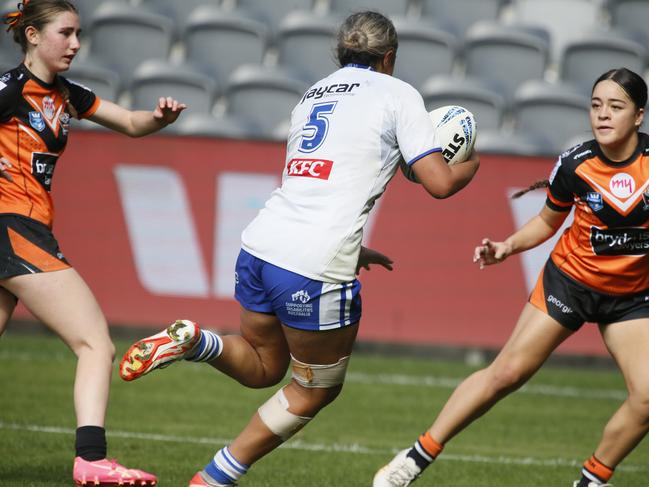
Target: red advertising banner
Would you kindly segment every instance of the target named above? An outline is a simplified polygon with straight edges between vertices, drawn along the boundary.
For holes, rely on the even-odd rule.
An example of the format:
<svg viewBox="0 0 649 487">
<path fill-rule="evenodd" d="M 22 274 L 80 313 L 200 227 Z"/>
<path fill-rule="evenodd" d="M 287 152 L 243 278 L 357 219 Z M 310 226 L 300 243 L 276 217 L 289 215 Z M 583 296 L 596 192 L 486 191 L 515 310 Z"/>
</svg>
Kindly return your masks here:
<svg viewBox="0 0 649 487">
<path fill-rule="evenodd" d="M 67 258 L 89 283 L 111 324 L 161 327 L 176 318 L 188 318 L 218 330 L 237 331 L 239 306 L 233 298 L 234 268 L 240 233 L 279 182 L 285 162 L 283 144 L 161 136 L 135 140 L 108 132 L 73 132 L 68 148 L 59 162 L 52 187 L 57 214 L 53 230 Z M 548 176 L 553 160 L 483 156 L 480 171 L 468 188 L 447 200 L 434 200 L 419 186 L 397 174 L 374 211 L 366 232 L 366 244 L 391 256 L 396 263 L 393 273 L 379 268 L 361 274 L 364 311 L 359 338 L 366 341 L 408 344 L 499 348 L 508 337 L 538 272 L 549 252 L 547 246 L 480 271 L 472 261 L 473 250 L 483 237 L 502 239 L 541 209 L 545 193 L 535 192 L 515 201 L 508 198 L 512 191 Z M 594 326 L 590 324 L 561 346 L 562 353 L 606 354 Z M 26 310 L 18 309 L 19 316 L 28 316 Z"/>
</svg>

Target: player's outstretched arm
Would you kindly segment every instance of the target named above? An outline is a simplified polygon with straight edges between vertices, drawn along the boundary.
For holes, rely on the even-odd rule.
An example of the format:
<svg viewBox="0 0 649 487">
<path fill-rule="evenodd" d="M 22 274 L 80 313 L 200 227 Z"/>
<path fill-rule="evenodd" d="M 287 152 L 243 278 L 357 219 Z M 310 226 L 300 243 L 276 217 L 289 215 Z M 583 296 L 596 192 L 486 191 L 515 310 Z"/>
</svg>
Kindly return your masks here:
<svg viewBox="0 0 649 487">
<path fill-rule="evenodd" d="M 181 112 L 186 108 L 185 104 L 180 103 L 176 100 L 170 97 L 161 97 L 153 111 L 134 111 L 128 110 L 114 103 L 102 99 L 100 106 L 90 118 L 91 120 L 115 131 L 134 137 L 139 137 L 153 133 L 176 121 Z"/>
<path fill-rule="evenodd" d="M 525 251 L 535 247 L 544 242 L 557 232 L 565 220 L 569 212 L 561 212 L 555 211 L 546 206 L 544 206 L 540 213 L 529 221 L 515 233 L 502 242 L 493 241 L 487 238 L 483 239 L 480 245 L 475 248 L 473 258 L 473 262 L 478 264 L 481 269 L 488 265 L 498 264 L 511 255 Z"/>
<path fill-rule="evenodd" d="M 414 163 L 412 167 L 417 179 L 424 187 L 429 194 L 435 198 L 441 199 L 449 197 L 456 193 L 466 186 L 473 178 L 479 167 L 479 157 L 475 150 L 467 161 L 449 166 L 444 160 L 441 153 L 437 152 L 429 154 Z"/>
</svg>

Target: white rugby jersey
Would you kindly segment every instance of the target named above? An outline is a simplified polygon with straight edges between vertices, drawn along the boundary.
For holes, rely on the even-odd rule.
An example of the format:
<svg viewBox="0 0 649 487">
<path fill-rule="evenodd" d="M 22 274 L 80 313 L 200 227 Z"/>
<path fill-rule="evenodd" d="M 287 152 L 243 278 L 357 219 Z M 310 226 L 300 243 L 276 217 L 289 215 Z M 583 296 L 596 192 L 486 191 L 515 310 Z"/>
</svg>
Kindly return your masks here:
<svg viewBox="0 0 649 487">
<path fill-rule="evenodd" d="M 328 282 L 346 282 L 354 279 L 364 227 L 370 211 L 397 169 L 401 155 L 410 165 L 430 153 L 441 149 L 421 95 L 406 82 L 361 66 L 350 65 L 340 69 L 313 85 L 304 95 L 292 112 L 291 121 L 281 187 L 274 191 L 265 206 L 242 233 L 242 247 L 252 255 L 285 269 L 313 279 Z"/>
</svg>

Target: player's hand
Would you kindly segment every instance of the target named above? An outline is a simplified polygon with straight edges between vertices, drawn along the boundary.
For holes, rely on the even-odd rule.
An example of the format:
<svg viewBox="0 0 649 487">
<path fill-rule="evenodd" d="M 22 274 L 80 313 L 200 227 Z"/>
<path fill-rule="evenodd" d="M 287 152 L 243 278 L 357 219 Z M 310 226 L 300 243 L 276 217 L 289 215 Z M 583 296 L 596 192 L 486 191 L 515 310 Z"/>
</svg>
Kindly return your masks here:
<svg viewBox="0 0 649 487">
<path fill-rule="evenodd" d="M 356 274 L 359 274 L 361 268 L 365 269 L 369 271 L 372 264 L 379 265 L 392 272 L 393 268 L 393 262 L 391 258 L 375 250 L 362 246 L 356 268 Z"/>
<path fill-rule="evenodd" d="M 512 252 L 510 245 L 504 242 L 494 242 L 487 238 L 484 238 L 480 246 L 477 246 L 474 251 L 473 262 L 478 263 L 481 269 L 488 265 L 498 264 L 506 259 Z"/>
<path fill-rule="evenodd" d="M 8 171 L 8 168 L 12 168 L 12 164 L 8 160 L 3 157 L 0 157 L 0 177 L 5 179 L 13 183 L 13 179 L 11 175 Z"/>
<path fill-rule="evenodd" d="M 171 97 L 161 97 L 159 100 L 157 105 L 153 112 L 153 117 L 158 121 L 165 125 L 171 124 L 176 121 L 182 111 L 188 107 L 184 104 L 180 103 Z"/>
</svg>

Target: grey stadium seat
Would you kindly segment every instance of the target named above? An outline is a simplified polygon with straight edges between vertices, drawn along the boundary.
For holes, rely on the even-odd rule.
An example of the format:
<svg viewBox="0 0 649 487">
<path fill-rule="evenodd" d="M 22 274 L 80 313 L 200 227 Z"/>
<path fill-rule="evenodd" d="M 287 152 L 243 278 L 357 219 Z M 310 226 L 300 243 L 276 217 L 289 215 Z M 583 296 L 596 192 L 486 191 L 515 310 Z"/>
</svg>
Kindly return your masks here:
<svg viewBox="0 0 649 487">
<path fill-rule="evenodd" d="M 258 138 L 260 133 L 258 128 L 254 125 L 250 123 L 231 116 L 225 115 L 217 117 L 206 113 L 194 113 L 187 111 L 182 114 L 176 122 L 172 124 L 175 133 L 180 135 L 235 139 L 253 139 Z"/>
<path fill-rule="evenodd" d="M 459 43 L 456 37 L 447 31 L 441 29 L 429 22 L 414 21 L 404 18 L 395 18 L 394 22 L 399 38 L 399 44 L 394 75 L 419 89 L 427 79 L 434 75 L 450 74 L 456 58 Z"/>
<path fill-rule="evenodd" d="M 332 14 L 346 17 L 349 13 L 367 10 L 377 11 L 387 16 L 395 15 L 400 16 L 406 15 L 408 7 L 408 0 L 330 0 L 330 10 Z"/>
<path fill-rule="evenodd" d="M 337 26 L 334 19 L 329 17 L 322 17 L 301 12 L 293 12 L 281 23 L 277 38 L 278 60 L 279 65 L 294 72 L 303 79 L 310 84 L 328 75 L 339 67 L 334 60 L 335 34 Z"/>
<path fill-rule="evenodd" d="M 524 82 L 531 79 L 543 79 L 549 52 L 549 39 L 546 32 L 541 29 L 502 25 L 494 22 L 486 21 L 477 23 L 469 29 L 465 37 L 464 55 L 466 68 L 466 76 L 471 77 L 482 78 L 498 88 L 507 99 L 511 99 L 515 90 Z"/>
<path fill-rule="evenodd" d="M 236 12 L 228 12 L 212 7 L 198 7 L 189 18 L 183 36 L 186 61 L 193 64 L 214 76 L 219 84 L 223 85 L 235 69 L 244 64 L 261 64 L 267 47 L 269 32 L 268 26 L 259 21 Z"/>
<path fill-rule="evenodd" d="M 13 32 L 7 32 L 6 25 L 2 24 L 3 29 L 0 33 L 0 63 L 4 66 L 11 65 L 10 69 L 18 65 L 24 56 L 19 45 L 13 41 Z M 19 3 L 15 0 L 8 0 L 3 3 L 1 7 L 0 14 L 3 20 L 8 13 L 16 11 L 16 4 Z"/>
<path fill-rule="evenodd" d="M 642 34 L 649 42 L 649 3 L 645 0 L 608 0 L 608 8 L 611 18 L 611 25 L 614 27 Z"/>
<path fill-rule="evenodd" d="M 601 24 L 600 11 L 600 5 L 592 0 L 514 0 L 512 4 L 513 8 L 513 17 L 515 22 L 530 25 L 538 26 L 547 30 L 551 37 L 551 55 L 553 60 L 557 61 L 564 46 L 567 42 L 578 38 L 585 32 L 593 29 Z"/>
<path fill-rule="evenodd" d="M 101 98 L 109 101 L 116 102 L 119 95 L 121 83 L 118 73 L 106 67 L 95 64 L 89 61 L 75 61 L 67 72 L 62 74 L 70 80 L 83 85 L 91 89 L 95 94 Z"/>
<path fill-rule="evenodd" d="M 274 132 L 280 124 L 290 117 L 291 112 L 304 93 L 308 86 L 303 82 L 292 77 L 283 70 L 262 67 L 254 65 L 245 65 L 237 69 L 229 80 L 225 95 L 228 115 L 235 116 L 257 126 L 264 137 L 272 138 Z"/>
<path fill-rule="evenodd" d="M 77 0 L 73 2 L 79 13 L 81 26 L 84 30 L 88 29 L 92 22 L 92 18 L 97 10 L 103 5 L 107 3 L 122 4 L 127 4 L 129 0 Z M 12 3 L 17 3 L 17 0 Z"/>
<path fill-rule="evenodd" d="M 436 22 L 446 28 L 450 28 L 455 31 L 458 35 L 463 35 L 475 22 L 483 20 L 491 20 L 495 21 L 499 16 L 501 7 L 507 0 L 421 0 L 422 10 L 422 16 L 431 18 Z"/>
<path fill-rule="evenodd" d="M 265 0 L 237 0 L 237 7 L 253 13 L 259 15 L 261 19 L 269 25 L 274 33 L 280 24 L 287 15 L 294 11 L 311 11 L 313 8 L 314 0 L 275 0 L 271 1 Z"/>
<path fill-rule="evenodd" d="M 477 135 L 475 148 L 480 154 L 484 153 L 504 155 L 527 156 L 556 156 L 553 145 L 541 136 L 535 133 L 520 132 L 518 133 L 510 133 L 500 130 L 480 130 Z"/>
<path fill-rule="evenodd" d="M 112 4 L 106 4 L 98 9 L 93 18 L 90 32 L 91 40 L 90 54 L 93 60 L 105 64 L 119 73 L 123 81 L 128 82 L 137 66 L 147 59 L 166 59 L 169 54 L 173 32 L 173 22 L 164 16 L 126 5 Z"/>
<path fill-rule="evenodd" d="M 570 86 L 559 84 L 555 84 L 534 80 L 526 83 L 517 91 L 512 107 L 515 132 L 529 132 L 537 134 L 547 139 L 553 150 L 558 154 L 564 147 L 566 141 L 579 136 L 586 138 L 592 137 L 589 120 L 589 98 L 583 95 Z"/>
<path fill-rule="evenodd" d="M 184 28 L 187 20 L 196 8 L 203 6 L 220 7 L 223 2 L 220 0 L 141 0 L 141 5 L 146 8 L 153 11 L 166 16 L 172 19 L 178 32 L 181 32 Z"/>
<path fill-rule="evenodd" d="M 505 100 L 501 95 L 479 80 L 459 78 L 447 76 L 440 76 L 429 79 L 422 88 L 421 92 L 426 108 L 430 111 L 441 106 L 450 105 L 459 105 L 464 107 L 474 114 L 478 130 L 489 129 L 497 130 L 501 126 L 504 114 Z"/>
<path fill-rule="evenodd" d="M 130 85 L 131 108 L 141 110 L 153 110 L 161 96 L 170 96 L 187 105 L 189 110 L 193 112 L 210 113 L 212 108 L 217 90 L 216 84 L 211 77 L 193 70 L 189 67 L 173 65 L 163 61 L 149 60 L 139 66 L 134 75 Z"/>
<path fill-rule="evenodd" d="M 567 44 L 562 55 L 560 66 L 560 73 L 562 81 L 574 84 L 583 93 L 590 97 L 593 84 L 600 75 L 612 68 L 625 67 L 641 75 L 647 66 L 647 59 L 648 51 L 644 44 L 628 37 L 617 36 L 610 32 L 592 34 L 578 40 L 573 41 Z"/>
</svg>

